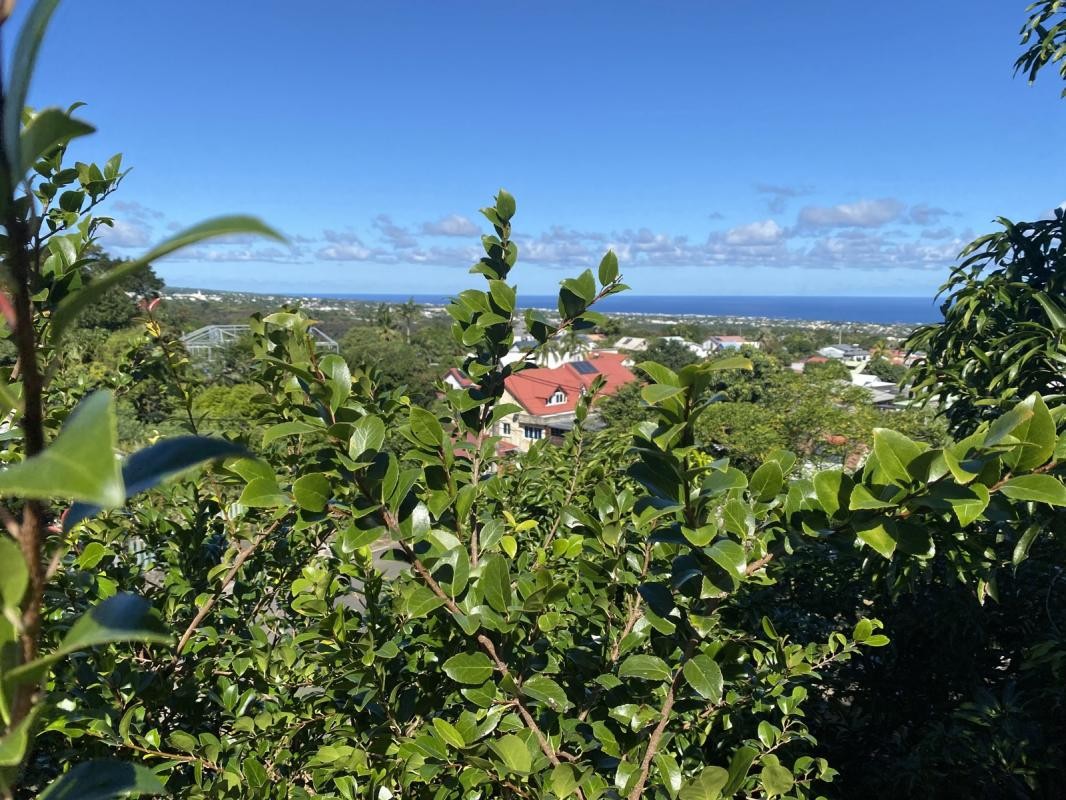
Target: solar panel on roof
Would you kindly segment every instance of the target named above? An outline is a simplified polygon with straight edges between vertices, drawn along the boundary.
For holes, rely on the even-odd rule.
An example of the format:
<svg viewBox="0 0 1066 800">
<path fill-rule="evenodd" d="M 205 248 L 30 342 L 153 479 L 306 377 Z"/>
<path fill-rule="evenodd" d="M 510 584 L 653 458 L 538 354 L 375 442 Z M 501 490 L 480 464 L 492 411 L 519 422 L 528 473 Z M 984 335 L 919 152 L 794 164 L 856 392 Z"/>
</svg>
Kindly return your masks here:
<svg viewBox="0 0 1066 800">
<path fill-rule="evenodd" d="M 598 369 L 587 360 L 582 360 L 573 362 L 572 367 L 580 374 L 589 375 L 598 373 Z"/>
</svg>

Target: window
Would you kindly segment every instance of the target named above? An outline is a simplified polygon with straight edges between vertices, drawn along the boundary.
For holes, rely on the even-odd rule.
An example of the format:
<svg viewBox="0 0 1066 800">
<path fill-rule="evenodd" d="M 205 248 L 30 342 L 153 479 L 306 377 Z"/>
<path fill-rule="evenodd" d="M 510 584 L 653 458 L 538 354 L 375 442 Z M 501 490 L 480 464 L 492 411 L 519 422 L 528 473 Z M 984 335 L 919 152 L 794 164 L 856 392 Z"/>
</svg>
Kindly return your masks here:
<svg viewBox="0 0 1066 800">
<path fill-rule="evenodd" d="M 546 402 L 546 405 L 556 405 L 566 403 L 566 395 L 564 391 L 560 389 L 557 389 Z"/>
<path fill-rule="evenodd" d="M 544 428 L 528 425 L 523 425 L 523 434 L 526 439 L 539 440 L 543 438 Z"/>
<path fill-rule="evenodd" d="M 502 435 L 511 435 L 511 424 L 508 422 L 503 422 L 501 427 Z"/>
</svg>

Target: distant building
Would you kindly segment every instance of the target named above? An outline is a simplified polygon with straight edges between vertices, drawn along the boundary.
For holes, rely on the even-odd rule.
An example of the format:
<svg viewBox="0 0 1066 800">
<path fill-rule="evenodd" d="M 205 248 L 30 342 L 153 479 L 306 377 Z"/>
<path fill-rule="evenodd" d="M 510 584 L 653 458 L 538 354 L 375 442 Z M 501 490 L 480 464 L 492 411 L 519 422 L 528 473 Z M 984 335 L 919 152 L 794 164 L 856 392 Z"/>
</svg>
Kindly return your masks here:
<svg viewBox="0 0 1066 800">
<path fill-rule="evenodd" d="M 665 336 L 658 339 L 661 341 L 667 341 L 676 343 L 682 345 L 688 349 L 701 359 L 706 358 L 709 352 L 702 346 L 679 336 Z"/>
<path fill-rule="evenodd" d="M 535 442 L 543 439 L 558 440 L 574 427 L 574 412 L 578 401 L 597 377 L 602 375 L 606 382 L 600 394 L 610 395 L 627 383 L 636 380 L 636 376 L 628 369 L 628 357 L 615 351 L 590 351 L 585 358 L 553 368 L 528 368 L 506 378 L 503 402 L 516 404 L 523 409 L 502 419 L 494 425 L 493 434 L 501 437 L 501 450 L 513 450 L 525 451 Z M 461 375 L 453 376 L 449 373 L 443 380 L 453 386 L 462 379 Z"/>
<path fill-rule="evenodd" d="M 647 349 L 648 343 L 646 339 L 638 337 L 625 336 L 620 338 L 615 342 L 614 347 L 618 349 L 636 352 L 640 352 Z"/>
<path fill-rule="evenodd" d="M 710 337 L 703 342 L 701 346 L 707 353 L 711 353 L 726 350 L 738 350 L 744 347 L 760 348 L 760 342 L 749 340 L 742 336 L 732 335 L 716 335 Z"/>
<path fill-rule="evenodd" d="M 818 353 L 823 357 L 840 361 L 850 368 L 855 368 L 863 366 L 871 360 L 868 351 L 856 345 L 848 344 L 836 344 L 819 348 Z"/>
<path fill-rule="evenodd" d="M 245 324 L 234 325 L 208 325 L 181 336 L 181 341 L 191 358 L 210 361 L 217 357 L 221 351 L 237 342 L 240 338 L 250 332 L 250 326 Z M 329 352 L 340 352 L 338 343 L 318 328 L 312 327 L 308 329 L 315 342 L 317 350 Z"/>
</svg>

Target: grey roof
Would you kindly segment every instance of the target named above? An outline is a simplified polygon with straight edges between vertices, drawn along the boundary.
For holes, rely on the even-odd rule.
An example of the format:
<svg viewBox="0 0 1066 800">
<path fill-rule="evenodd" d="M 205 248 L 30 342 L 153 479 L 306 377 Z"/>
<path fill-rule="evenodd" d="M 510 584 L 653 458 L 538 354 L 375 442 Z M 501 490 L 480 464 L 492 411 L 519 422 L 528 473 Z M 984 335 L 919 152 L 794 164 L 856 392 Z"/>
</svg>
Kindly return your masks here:
<svg viewBox="0 0 1066 800">
<path fill-rule="evenodd" d="M 208 325 L 183 335 L 180 340 L 190 354 L 211 357 L 219 349 L 231 345 L 251 330 L 250 325 L 244 324 L 233 324 L 231 325 Z M 332 352 L 339 352 L 339 344 L 317 327 L 313 326 L 308 330 L 315 342 L 317 349 Z"/>
</svg>

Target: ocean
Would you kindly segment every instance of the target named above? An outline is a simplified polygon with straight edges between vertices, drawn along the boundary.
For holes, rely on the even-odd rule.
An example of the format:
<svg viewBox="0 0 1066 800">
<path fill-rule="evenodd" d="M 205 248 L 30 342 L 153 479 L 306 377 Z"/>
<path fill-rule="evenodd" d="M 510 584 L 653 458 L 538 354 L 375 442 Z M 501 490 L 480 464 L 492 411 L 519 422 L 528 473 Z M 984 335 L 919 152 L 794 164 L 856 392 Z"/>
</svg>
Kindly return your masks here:
<svg viewBox="0 0 1066 800">
<path fill-rule="evenodd" d="M 942 318 L 937 300 L 919 297 L 831 297 L 809 296 L 643 296 L 625 293 L 604 299 L 595 309 L 606 312 L 651 314 L 668 316 L 695 315 L 723 317 L 749 317 L 811 321 L 919 324 L 938 321 Z M 423 304 L 442 304 L 448 302 L 448 296 L 421 294 L 410 295 L 390 294 L 332 294 L 319 296 L 376 302 L 401 303 L 413 296 L 414 301 Z M 555 308 L 556 298 L 548 295 L 519 295 L 519 306 L 538 308 Z"/>
</svg>

